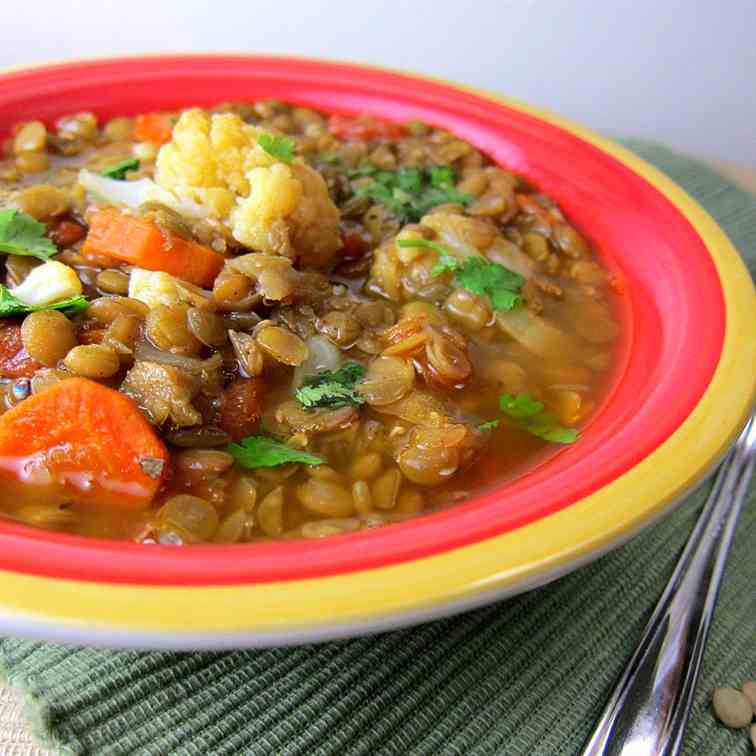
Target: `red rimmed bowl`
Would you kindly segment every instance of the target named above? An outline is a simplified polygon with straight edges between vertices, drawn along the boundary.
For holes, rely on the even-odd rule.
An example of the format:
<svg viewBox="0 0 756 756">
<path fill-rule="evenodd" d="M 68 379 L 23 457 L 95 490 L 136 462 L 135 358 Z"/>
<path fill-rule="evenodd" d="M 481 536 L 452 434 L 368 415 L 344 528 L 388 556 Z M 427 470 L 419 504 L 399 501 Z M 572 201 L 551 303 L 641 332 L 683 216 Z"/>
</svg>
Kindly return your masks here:
<svg viewBox="0 0 756 756">
<path fill-rule="evenodd" d="M 357 65 L 291 58 L 201 55 L 102 60 L 20 70 L 0 75 L 0 134 L 17 121 L 35 118 L 50 121 L 65 113 L 91 109 L 102 118 L 191 105 L 210 105 L 224 100 L 272 97 L 335 112 L 364 112 L 395 120 L 418 118 L 447 128 L 538 184 L 597 245 L 606 265 L 620 272 L 626 284 L 622 315 L 625 337 L 610 397 L 577 443 L 521 479 L 444 512 L 386 528 L 322 540 L 250 546 L 150 547 L 72 537 L 0 522 L 0 632 L 93 644 L 173 648 L 223 648 L 303 642 L 383 630 L 456 612 L 534 587 L 569 571 L 626 540 L 663 513 L 709 471 L 733 439 L 752 407 L 754 390 L 756 299 L 749 274 L 722 230 L 680 188 L 627 150 L 564 120 L 518 103 L 432 80 Z"/>
</svg>

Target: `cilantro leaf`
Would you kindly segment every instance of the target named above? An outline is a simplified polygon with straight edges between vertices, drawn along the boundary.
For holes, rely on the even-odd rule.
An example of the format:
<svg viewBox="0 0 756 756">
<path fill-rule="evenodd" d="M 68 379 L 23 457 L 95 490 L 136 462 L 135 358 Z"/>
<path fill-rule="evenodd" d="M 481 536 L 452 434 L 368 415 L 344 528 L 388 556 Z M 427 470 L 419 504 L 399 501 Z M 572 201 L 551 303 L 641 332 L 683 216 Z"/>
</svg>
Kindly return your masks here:
<svg viewBox="0 0 756 756">
<path fill-rule="evenodd" d="M 419 239 L 405 239 L 396 241 L 398 247 L 424 247 L 438 252 L 439 260 L 431 271 L 434 276 L 449 271 L 454 271 L 456 284 L 471 292 L 488 298 L 495 310 L 510 310 L 521 303 L 520 289 L 526 280 L 520 275 L 497 263 L 489 262 L 484 257 L 470 256 L 461 264 L 445 246 L 429 240 Z"/>
<path fill-rule="evenodd" d="M 402 239 L 396 241 L 396 245 L 403 248 L 419 247 L 431 249 L 435 251 L 440 255 L 437 263 L 434 267 L 431 272 L 434 276 L 439 275 L 447 271 L 455 271 L 459 268 L 459 264 L 457 260 L 445 246 L 434 241 L 422 239 Z"/>
<path fill-rule="evenodd" d="M 374 176 L 378 170 L 374 165 L 369 163 L 362 166 L 355 168 L 347 170 L 347 176 L 350 178 L 359 178 L 367 176 Z"/>
<path fill-rule="evenodd" d="M 271 156 L 285 163 L 291 163 L 293 159 L 296 144 L 293 139 L 285 136 L 278 136 L 265 133 L 260 133 L 257 140 L 260 147 Z"/>
<path fill-rule="evenodd" d="M 441 254 L 436 265 L 435 265 L 431 271 L 432 275 L 436 276 L 448 271 L 454 271 L 458 270 L 459 266 L 457 259 L 450 255 L 446 254 Z"/>
<path fill-rule="evenodd" d="M 417 168 L 402 168 L 397 173 L 397 181 L 400 188 L 409 193 L 419 193 L 423 187 L 423 173 Z"/>
<path fill-rule="evenodd" d="M 437 242 L 420 238 L 421 239 L 401 239 L 396 241 L 396 245 L 404 248 L 419 247 L 432 249 L 442 256 L 451 257 L 450 251 L 443 245 Z"/>
<path fill-rule="evenodd" d="M 0 209 L 0 252 L 35 257 L 44 261 L 48 260 L 58 252 L 54 243 L 45 236 L 46 227 L 31 216 L 12 208 Z"/>
<path fill-rule="evenodd" d="M 13 295 L 11 291 L 5 286 L 0 283 L 0 317 L 3 317 L 20 314 L 26 314 L 32 312 L 46 310 L 62 310 L 69 315 L 83 311 L 89 306 L 89 302 L 85 296 L 79 295 L 47 305 L 29 305 L 23 302 Z"/>
<path fill-rule="evenodd" d="M 456 282 L 463 288 L 473 293 L 488 297 L 495 310 L 510 310 L 521 303 L 520 291 L 525 280 L 522 276 L 497 263 L 490 262 L 481 257 L 469 257 L 456 272 Z"/>
<path fill-rule="evenodd" d="M 139 170 L 140 162 L 137 158 L 129 158 L 108 166 L 99 174 L 105 177 L 117 180 L 125 180 L 127 171 Z"/>
<path fill-rule="evenodd" d="M 320 407 L 326 407 L 335 408 L 349 406 L 357 406 L 364 403 L 364 399 L 356 393 L 355 386 L 364 377 L 365 371 L 364 366 L 356 362 L 348 362 L 341 368 L 335 371 L 322 371 L 309 379 L 300 387 L 295 392 L 296 397 L 306 409 L 314 409 Z"/>
<path fill-rule="evenodd" d="M 431 209 L 441 204 L 452 203 L 469 204 L 473 198 L 470 194 L 457 191 L 454 186 L 455 178 L 454 170 L 449 166 L 433 166 L 428 169 L 408 167 L 393 171 L 379 169 L 369 164 L 347 171 L 349 178 L 360 178 L 369 177 L 373 179 L 372 183 L 357 189 L 356 196 L 366 196 L 383 205 L 404 222 L 416 222 Z"/>
<path fill-rule="evenodd" d="M 350 388 L 334 382 L 326 382 L 316 386 L 304 386 L 296 389 L 296 397 L 306 409 L 313 409 L 321 407 L 339 408 L 363 403 L 362 399 Z"/>
<path fill-rule="evenodd" d="M 565 444 L 573 443 L 580 437 L 580 433 L 575 429 L 561 426 L 557 417 L 552 413 L 545 410 L 543 403 L 535 400 L 526 393 L 521 393 L 516 396 L 505 394 L 501 395 L 499 402 L 500 407 L 507 416 L 514 427 L 550 442 Z"/>
<path fill-rule="evenodd" d="M 452 188 L 446 189 L 440 189 L 431 187 L 423 192 L 414 204 L 413 208 L 417 216 L 417 221 L 430 210 L 435 207 L 442 204 L 451 203 L 466 205 L 470 203 L 473 198 L 471 194 L 458 191 Z"/>
<path fill-rule="evenodd" d="M 499 399 L 499 404 L 500 408 L 504 413 L 513 418 L 530 418 L 538 415 L 544 411 L 544 404 L 534 399 L 526 393 L 522 393 L 515 396 L 508 394 L 502 394 Z"/>
<path fill-rule="evenodd" d="M 226 447 L 226 451 L 233 456 L 237 463 L 244 467 L 251 469 L 267 467 L 273 467 L 294 462 L 310 465 L 318 465 L 323 464 L 324 460 L 316 456 L 293 448 L 274 439 L 264 436 L 251 436 L 243 439 L 240 444 L 232 443 Z"/>
<path fill-rule="evenodd" d="M 430 181 L 432 187 L 444 190 L 454 189 L 455 177 L 454 169 L 449 166 L 437 165 L 430 168 Z"/>
<path fill-rule="evenodd" d="M 489 420 L 490 421 L 483 422 L 478 425 L 478 430 L 483 431 L 493 430 L 498 427 L 499 423 L 499 419 Z"/>
</svg>

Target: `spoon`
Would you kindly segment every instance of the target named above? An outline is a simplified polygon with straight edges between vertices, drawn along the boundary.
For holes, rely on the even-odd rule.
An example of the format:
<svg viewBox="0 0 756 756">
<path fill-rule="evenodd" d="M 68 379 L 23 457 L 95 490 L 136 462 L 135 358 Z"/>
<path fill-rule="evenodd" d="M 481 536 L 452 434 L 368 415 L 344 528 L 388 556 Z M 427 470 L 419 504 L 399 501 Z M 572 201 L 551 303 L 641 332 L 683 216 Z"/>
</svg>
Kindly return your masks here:
<svg viewBox="0 0 756 756">
<path fill-rule="evenodd" d="M 752 416 L 721 466 L 710 494 L 672 575 L 644 631 L 638 646 L 619 679 L 598 723 L 582 752 L 582 756 L 675 756 L 681 749 L 685 728 L 689 717 L 707 638 L 736 524 L 756 460 L 756 420 Z"/>
</svg>

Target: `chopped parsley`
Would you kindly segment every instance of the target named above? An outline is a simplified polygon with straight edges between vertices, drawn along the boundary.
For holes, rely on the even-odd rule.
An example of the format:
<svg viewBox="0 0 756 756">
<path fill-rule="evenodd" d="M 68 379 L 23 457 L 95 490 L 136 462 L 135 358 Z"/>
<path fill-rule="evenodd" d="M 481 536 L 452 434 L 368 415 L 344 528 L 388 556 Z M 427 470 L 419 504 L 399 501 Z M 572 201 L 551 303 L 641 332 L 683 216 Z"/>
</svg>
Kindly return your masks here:
<svg viewBox="0 0 756 756">
<path fill-rule="evenodd" d="M 357 189 L 356 195 L 367 197 L 387 208 L 404 222 L 416 222 L 432 208 L 444 203 L 458 203 L 466 205 L 473 200 L 472 194 L 456 191 L 454 170 L 448 166 L 436 166 L 426 169 L 408 167 L 397 170 L 381 170 L 369 164 L 349 171 L 347 175 L 351 178 L 371 177 L 372 183 Z"/>
<path fill-rule="evenodd" d="M 455 258 L 445 246 L 428 240 L 418 239 L 405 239 L 396 241 L 398 247 L 423 247 L 432 249 L 439 254 L 439 260 L 432 270 L 432 275 L 439 275 L 448 272 L 454 272 L 456 284 L 472 293 L 487 297 L 495 310 L 510 310 L 522 303 L 520 292 L 525 280 L 522 276 L 500 264 L 489 261 L 482 257 L 470 256 L 461 263 Z"/>
<path fill-rule="evenodd" d="M 526 393 L 521 393 L 517 395 L 504 394 L 500 396 L 499 404 L 500 408 L 509 419 L 510 423 L 515 427 L 547 441 L 563 444 L 569 444 L 574 442 L 581 436 L 577 430 L 560 425 L 557 416 L 546 410 L 543 403 L 534 399 Z"/>
<path fill-rule="evenodd" d="M 46 310 L 61 310 L 70 315 L 83 311 L 89 306 L 89 302 L 85 296 L 79 295 L 53 303 L 44 305 L 29 305 L 23 302 L 13 295 L 11 291 L 5 286 L 0 283 L 0 317 L 4 317 L 14 315 Z"/>
<path fill-rule="evenodd" d="M 240 444 L 234 443 L 229 444 L 226 449 L 241 466 L 251 469 L 276 466 L 291 463 L 300 463 L 313 466 L 323 464 L 324 460 L 314 455 L 293 448 L 272 438 L 264 436 L 251 436 L 243 439 Z"/>
<path fill-rule="evenodd" d="M 293 138 L 283 136 L 278 136 L 265 133 L 260 133 L 257 140 L 260 147 L 271 156 L 287 164 L 292 162 L 296 144 Z"/>
<path fill-rule="evenodd" d="M 365 369 L 359 362 L 348 362 L 341 368 L 335 371 L 322 371 L 307 380 L 295 393 L 297 400 L 307 409 L 313 409 L 323 407 L 336 408 L 348 406 L 357 406 L 363 403 L 364 399 L 356 392 L 356 384 L 364 377 Z"/>
<path fill-rule="evenodd" d="M 126 159 L 106 167 L 100 174 L 105 177 L 117 180 L 125 180 L 127 172 L 140 169 L 140 161 L 134 157 L 129 159 Z"/>
<path fill-rule="evenodd" d="M 46 232 L 46 227 L 31 216 L 12 208 L 0 209 L 0 252 L 35 257 L 46 262 L 59 251 L 53 242 L 45 236 Z"/>
</svg>

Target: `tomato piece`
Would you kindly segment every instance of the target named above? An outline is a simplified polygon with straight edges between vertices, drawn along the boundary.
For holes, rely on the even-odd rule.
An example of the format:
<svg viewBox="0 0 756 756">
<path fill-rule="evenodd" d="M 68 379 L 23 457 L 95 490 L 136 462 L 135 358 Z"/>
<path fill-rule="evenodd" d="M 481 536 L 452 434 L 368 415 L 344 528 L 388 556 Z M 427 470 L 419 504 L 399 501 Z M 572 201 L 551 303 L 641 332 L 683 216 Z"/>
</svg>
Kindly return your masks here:
<svg viewBox="0 0 756 756">
<path fill-rule="evenodd" d="M 366 238 L 362 232 L 358 231 L 345 231 L 342 237 L 342 255 L 344 260 L 351 261 L 359 259 L 370 249 L 370 240 Z"/>
<path fill-rule="evenodd" d="M 50 231 L 49 235 L 58 247 L 69 247 L 75 244 L 83 238 L 86 234 L 86 229 L 74 221 L 62 220 Z"/>
<path fill-rule="evenodd" d="M 261 378 L 238 378 L 229 385 L 224 392 L 221 402 L 220 413 L 220 426 L 237 442 L 255 433 L 263 410 L 263 404 L 265 393 L 265 384 Z"/>
<path fill-rule="evenodd" d="M 352 117 L 334 114 L 329 117 L 329 132 L 340 139 L 352 141 L 368 141 L 384 139 L 388 140 L 401 138 L 407 134 L 406 129 L 403 125 L 388 121 L 379 120 L 368 116 Z"/>
<path fill-rule="evenodd" d="M 23 345 L 20 323 L 11 321 L 0 321 L 0 376 L 6 378 L 30 378 L 42 365 L 31 358 Z"/>
</svg>

